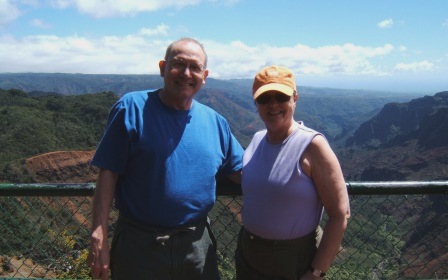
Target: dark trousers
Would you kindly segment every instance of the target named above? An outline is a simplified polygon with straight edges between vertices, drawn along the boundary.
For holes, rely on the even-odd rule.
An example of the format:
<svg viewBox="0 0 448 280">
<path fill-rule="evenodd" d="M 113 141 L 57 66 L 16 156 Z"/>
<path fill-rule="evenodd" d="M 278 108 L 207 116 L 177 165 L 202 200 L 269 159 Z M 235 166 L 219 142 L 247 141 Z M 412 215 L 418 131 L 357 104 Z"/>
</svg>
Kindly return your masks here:
<svg viewBox="0 0 448 280">
<path fill-rule="evenodd" d="M 250 233 L 242 227 L 239 234 L 236 252 L 235 251 L 236 273 L 236 280 L 295 280 L 300 278 L 306 271 L 309 267 L 313 259 L 317 249 L 316 242 L 316 230 L 306 236 L 290 240 L 270 240 L 259 237 Z"/>
<path fill-rule="evenodd" d="M 171 229 L 151 227 L 129 219 L 120 215 L 114 233 L 111 250 L 111 266 L 112 279 L 144 279 L 167 280 L 202 280 L 219 279 L 214 240 L 213 236 L 209 228 L 207 219 L 184 227 Z"/>
</svg>

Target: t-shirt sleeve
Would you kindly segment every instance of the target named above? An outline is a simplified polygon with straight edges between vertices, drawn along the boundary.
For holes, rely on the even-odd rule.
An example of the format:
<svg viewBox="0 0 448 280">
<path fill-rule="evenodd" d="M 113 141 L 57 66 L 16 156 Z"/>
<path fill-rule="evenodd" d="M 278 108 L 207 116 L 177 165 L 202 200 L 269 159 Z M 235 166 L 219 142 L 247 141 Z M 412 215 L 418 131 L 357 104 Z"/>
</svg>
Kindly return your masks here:
<svg viewBox="0 0 448 280">
<path fill-rule="evenodd" d="M 223 164 L 218 173 L 218 175 L 223 176 L 227 176 L 242 169 L 242 159 L 244 151 L 242 147 L 236 138 L 231 132 L 227 122 L 225 124 L 227 131 L 228 140 L 227 145 L 227 151 L 225 160 Z"/>
<path fill-rule="evenodd" d="M 127 126 L 125 121 L 128 117 L 127 114 L 127 110 L 120 100 L 111 110 L 109 116 L 104 134 L 96 150 L 91 163 L 93 165 L 102 168 L 107 169 L 120 174 L 124 173 L 129 152 L 129 147 L 130 139 Z"/>
</svg>

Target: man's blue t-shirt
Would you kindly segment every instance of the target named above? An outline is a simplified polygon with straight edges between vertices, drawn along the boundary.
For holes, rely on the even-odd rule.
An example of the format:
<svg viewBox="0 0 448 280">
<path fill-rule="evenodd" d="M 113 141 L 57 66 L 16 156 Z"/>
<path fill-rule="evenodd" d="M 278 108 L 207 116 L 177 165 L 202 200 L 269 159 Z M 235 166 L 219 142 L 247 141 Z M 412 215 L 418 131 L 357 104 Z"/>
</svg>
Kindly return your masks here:
<svg viewBox="0 0 448 280">
<path fill-rule="evenodd" d="M 110 113 L 106 130 L 92 160 L 92 165 L 113 171 L 119 174 L 115 197 L 116 206 L 123 215 L 149 225 L 161 227 L 176 227 L 205 217 L 215 202 L 216 174 L 226 176 L 241 169 L 243 150 L 241 146 L 232 134 L 226 120 L 212 109 L 194 100 L 191 110 L 182 111 L 173 109 L 162 103 L 156 90 L 127 93 L 115 104 Z"/>
</svg>

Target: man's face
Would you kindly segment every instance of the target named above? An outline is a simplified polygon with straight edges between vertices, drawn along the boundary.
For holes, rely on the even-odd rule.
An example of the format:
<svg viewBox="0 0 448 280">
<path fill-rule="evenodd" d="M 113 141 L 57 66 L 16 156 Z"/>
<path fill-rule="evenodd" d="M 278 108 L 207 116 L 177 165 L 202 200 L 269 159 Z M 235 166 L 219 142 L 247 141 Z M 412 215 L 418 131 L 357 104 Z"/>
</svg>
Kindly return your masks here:
<svg viewBox="0 0 448 280">
<path fill-rule="evenodd" d="M 161 61 L 159 65 L 160 67 L 161 75 L 164 79 L 165 84 L 164 89 L 169 98 L 173 100 L 185 100 L 192 99 L 194 95 L 201 87 L 205 82 L 209 72 L 204 68 L 206 57 L 201 47 L 193 42 L 181 41 L 174 46 L 170 57 L 168 57 L 166 61 Z"/>
</svg>

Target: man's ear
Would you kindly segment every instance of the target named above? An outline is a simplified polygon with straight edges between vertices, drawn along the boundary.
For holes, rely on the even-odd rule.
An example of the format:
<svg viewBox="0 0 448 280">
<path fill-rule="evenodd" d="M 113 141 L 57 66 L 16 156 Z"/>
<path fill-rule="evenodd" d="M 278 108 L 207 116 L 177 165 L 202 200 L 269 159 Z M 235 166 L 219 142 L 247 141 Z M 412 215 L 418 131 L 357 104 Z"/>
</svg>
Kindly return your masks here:
<svg viewBox="0 0 448 280">
<path fill-rule="evenodd" d="M 205 85 L 206 79 L 208 76 L 209 72 L 206 68 L 206 70 L 204 70 L 203 74 L 203 78 L 202 85 Z"/>
<path fill-rule="evenodd" d="M 163 77 L 164 77 L 164 73 L 166 64 L 166 61 L 164 60 L 162 60 L 160 61 L 159 62 L 160 76 Z"/>
</svg>

